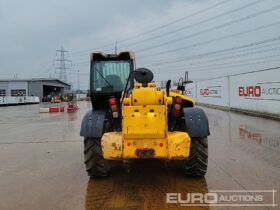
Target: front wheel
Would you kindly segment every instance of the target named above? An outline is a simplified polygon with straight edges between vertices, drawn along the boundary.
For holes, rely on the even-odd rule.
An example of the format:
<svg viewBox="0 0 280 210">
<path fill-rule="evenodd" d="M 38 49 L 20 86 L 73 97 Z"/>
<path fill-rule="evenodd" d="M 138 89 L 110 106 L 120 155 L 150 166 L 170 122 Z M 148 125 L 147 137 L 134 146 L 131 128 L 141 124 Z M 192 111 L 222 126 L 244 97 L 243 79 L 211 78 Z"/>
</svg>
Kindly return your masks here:
<svg viewBox="0 0 280 210">
<path fill-rule="evenodd" d="M 109 170 L 109 166 L 108 161 L 103 158 L 101 143 L 101 139 L 99 138 L 85 138 L 84 141 L 84 162 L 86 166 L 86 170 L 89 176 L 94 178 L 105 177 L 108 175 Z"/>
<path fill-rule="evenodd" d="M 196 177 L 203 177 L 205 174 L 207 170 L 208 158 L 208 142 L 207 137 L 200 137 L 198 138 L 192 138 L 191 141 L 190 155 L 188 159 L 188 160 L 185 161 L 184 167 L 184 171 L 187 176 Z"/>
</svg>

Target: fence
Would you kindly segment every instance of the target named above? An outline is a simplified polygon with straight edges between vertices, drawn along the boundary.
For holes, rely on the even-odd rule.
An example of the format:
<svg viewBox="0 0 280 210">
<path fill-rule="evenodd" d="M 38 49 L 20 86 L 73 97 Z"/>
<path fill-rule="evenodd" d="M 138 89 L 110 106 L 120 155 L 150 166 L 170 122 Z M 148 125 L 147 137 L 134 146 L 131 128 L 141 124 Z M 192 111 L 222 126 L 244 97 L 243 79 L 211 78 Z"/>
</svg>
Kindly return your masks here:
<svg viewBox="0 0 280 210">
<path fill-rule="evenodd" d="M 39 97 L 33 96 L 21 96 L 23 97 L 19 96 L 3 96 L 1 97 L 0 98 L 0 105 L 9 105 L 26 104 L 33 104 L 38 103 L 40 102 Z"/>
<path fill-rule="evenodd" d="M 267 69 L 222 77 L 200 81 L 187 85 L 186 90 L 186 95 L 190 96 L 200 103 L 214 105 L 252 112 L 265 113 L 272 115 L 276 115 L 280 116 L 280 67 L 274 67 L 276 68 Z"/>
</svg>

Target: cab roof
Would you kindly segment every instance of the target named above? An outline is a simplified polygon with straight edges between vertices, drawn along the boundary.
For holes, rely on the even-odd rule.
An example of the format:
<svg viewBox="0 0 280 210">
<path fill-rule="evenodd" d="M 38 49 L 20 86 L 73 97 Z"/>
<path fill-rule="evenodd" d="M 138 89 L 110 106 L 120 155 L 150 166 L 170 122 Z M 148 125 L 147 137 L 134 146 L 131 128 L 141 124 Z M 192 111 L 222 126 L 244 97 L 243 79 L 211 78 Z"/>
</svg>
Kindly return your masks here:
<svg viewBox="0 0 280 210">
<path fill-rule="evenodd" d="M 107 54 L 103 52 L 94 52 L 90 54 L 90 57 L 91 61 L 103 59 L 117 58 L 118 59 L 127 59 L 134 60 L 135 57 L 133 52 L 131 51 L 122 51 L 116 54 Z"/>
</svg>

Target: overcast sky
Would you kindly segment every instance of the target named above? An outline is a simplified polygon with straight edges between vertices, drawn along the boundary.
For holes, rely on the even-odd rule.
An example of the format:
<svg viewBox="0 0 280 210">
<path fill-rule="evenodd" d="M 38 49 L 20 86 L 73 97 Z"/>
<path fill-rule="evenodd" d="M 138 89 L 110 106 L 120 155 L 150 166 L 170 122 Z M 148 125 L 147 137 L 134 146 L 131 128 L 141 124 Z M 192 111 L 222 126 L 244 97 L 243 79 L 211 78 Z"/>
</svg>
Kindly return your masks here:
<svg viewBox="0 0 280 210">
<path fill-rule="evenodd" d="M 176 80 L 188 69 L 191 79 L 197 80 L 278 66 L 280 65 L 280 0 L 152 0 L 84 0 L 80 1 L 72 0 L 49 1 L 31 0 L 0 0 L 0 79 L 12 78 L 17 74 L 17 78 L 54 77 L 59 77 L 58 70 L 55 70 L 54 59 L 56 59 L 56 50 L 62 47 L 69 51 L 66 58 L 72 60 L 72 65 L 68 72 L 68 80 L 76 89 L 77 85 L 77 70 L 80 70 L 80 81 L 82 89 L 88 89 L 89 71 L 89 52 L 96 50 L 103 50 L 109 52 L 113 52 L 115 40 L 118 40 L 118 50 L 131 50 L 135 52 L 138 67 L 147 67 L 154 71 L 156 81 L 171 79 Z"/>
</svg>

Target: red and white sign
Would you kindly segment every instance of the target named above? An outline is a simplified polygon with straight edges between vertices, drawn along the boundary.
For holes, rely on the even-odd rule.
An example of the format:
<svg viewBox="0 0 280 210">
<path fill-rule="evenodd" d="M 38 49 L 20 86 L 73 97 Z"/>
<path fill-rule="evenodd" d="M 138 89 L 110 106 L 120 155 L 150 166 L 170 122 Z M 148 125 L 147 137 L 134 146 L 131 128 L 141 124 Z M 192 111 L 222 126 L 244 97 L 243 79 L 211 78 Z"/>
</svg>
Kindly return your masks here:
<svg viewBox="0 0 280 210">
<path fill-rule="evenodd" d="M 197 82 L 197 101 L 203 103 L 218 105 L 223 106 L 227 106 L 229 105 L 228 86 L 228 77 L 220 77 L 222 78 L 217 78 L 209 80 Z"/>
<path fill-rule="evenodd" d="M 228 107 L 252 111 L 263 112 L 280 115 L 280 69 L 275 68 L 275 69 L 245 73 L 201 81 L 197 81 L 194 85 L 191 86 L 187 85 L 186 91 L 186 95 L 187 95 L 193 98 L 198 102 L 208 104 L 218 105 Z"/>
<path fill-rule="evenodd" d="M 229 77 L 230 85 L 229 83 L 230 91 L 230 106 L 234 108 L 263 112 L 274 114 L 280 114 L 280 69 L 271 69 L 273 70 L 262 71 L 243 74 L 235 75 Z"/>
<path fill-rule="evenodd" d="M 265 83 L 260 83 L 256 85 L 244 86 L 239 86 L 238 89 L 238 94 L 240 97 L 244 97 L 248 99 L 251 98 L 257 98 L 265 100 L 279 100 L 280 102 L 280 82 L 269 82 Z"/>
<path fill-rule="evenodd" d="M 200 95 L 204 97 L 216 97 L 221 98 L 221 86 L 214 86 L 210 87 L 202 88 L 200 90 Z"/>
</svg>

